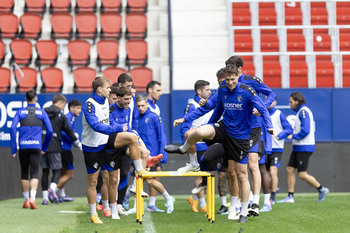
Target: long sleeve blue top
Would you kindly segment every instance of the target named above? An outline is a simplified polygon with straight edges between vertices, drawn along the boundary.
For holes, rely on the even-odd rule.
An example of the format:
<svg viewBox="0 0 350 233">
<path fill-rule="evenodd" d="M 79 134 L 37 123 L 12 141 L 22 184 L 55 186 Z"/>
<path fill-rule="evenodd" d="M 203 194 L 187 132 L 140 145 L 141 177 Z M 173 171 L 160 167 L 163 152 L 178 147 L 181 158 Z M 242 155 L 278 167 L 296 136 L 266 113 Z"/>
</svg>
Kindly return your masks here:
<svg viewBox="0 0 350 233">
<path fill-rule="evenodd" d="M 68 136 L 65 132 L 66 131 L 62 131 L 62 149 L 67 150 L 71 150 L 71 146 L 75 144 L 74 143 Z M 67 121 L 69 125 L 72 129 L 74 132 L 75 126 L 75 121 L 76 117 L 72 112 L 68 112 L 66 115 Z"/>
</svg>

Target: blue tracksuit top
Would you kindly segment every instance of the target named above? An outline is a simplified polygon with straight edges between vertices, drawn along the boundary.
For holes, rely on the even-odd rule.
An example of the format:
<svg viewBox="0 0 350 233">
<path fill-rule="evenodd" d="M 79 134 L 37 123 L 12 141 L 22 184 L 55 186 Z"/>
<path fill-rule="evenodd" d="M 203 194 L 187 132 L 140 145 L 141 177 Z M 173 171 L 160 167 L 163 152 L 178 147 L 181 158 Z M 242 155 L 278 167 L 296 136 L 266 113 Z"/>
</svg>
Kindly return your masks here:
<svg viewBox="0 0 350 233">
<path fill-rule="evenodd" d="M 155 113 L 154 113 L 148 108 L 144 114 L 139 114 L 138 121 L 138 132 L 141 138 L 144 142 L 147 148 L 150 152 L 151 157 L 152 156 L 156 156 L 161 153 L 162 155 L 163 153 L 163 158 L 161 161 L 162 163 L 166 163 L 168 158 L 168 154 L 164 151 L 164 147 L 167 143 L 163 136 L 163 131 L 164 131 L 161 117 L 160 117 Z"/>
<path fill-rule="evenodd" d="M 62 136 L 61 141 L 62 145 L 62 149 L 67 150 L 71 150 L 71 146 L 74 145 L 74 142 L 69 138 L 65 132 L 66 131 L 62 131 Z M 75 125 L 75 121 L 76 117 L 72 112 L 68 112 L 66 115 L 67 121 L 69 125 L 72 129 L 74 132 Z"/>
<path fill-rule="evenodd" d="M 300 111 L 300 112 L 297 117 L 299 118 L 301 123 L 300 126 L 300 132 L 296 134 L 293 134 L 292 138 L 295 139 L 299 140 L 305 138 L 310 132 L 311 127 L 310 123 L 311 123 L 310 117 L 307 111 Z M 314 152 L 315 150 L 315 144 L 311 145 L 293 145 L 293 151 L 300 152 Z M 307 105 L 303 104 L 296 109 L 293 111 L 297 112 L 303 107 Z"/>
<path fill-rule="evenodd" d="M 289 135 L 293 133 L 293 129 L 289 122 L 288 121 L 283 113 L 280 114 L 280 119 L 283 130 L 277 135 L 279 139 L 284 139 Z M 272 152 L 283 152 L 283 148 L 274 148 L 273 147 Z M 276 110 L 276 109 L 277 108 L 273 107 L 272 108 L 268 110 L 271 116 Z"/>
<path fill-rule="evenodd" d="M 223 122 L 225 125 L 227 131 L 231 137 L 238 139 L 249 139 L 250 136 L 252 119 L 251 117 L 253 108 L 256 108 L 262 116 L 266 125 L 268 129 L 273 128 L 270 116 L 267 110 L 262 101 L 258 96 L 254 90 L 254 89 L 244 84 L 238 83 L 236 87 L 231 91 L 229 89 L 226 84 L 222 85 L 219 89 L 218 98 L 218 102 L 217 106 L 223 109 L 225 112 L 223 116 Z"/>
<path fill-rule="evenodd" d="M 39 149 L 45 152 L 47 151 L 53 132 L 50 120 L 47 114 L 44 110 L 40 108 L 36 108 L 35 104 L 28 104 L 28 106 L 17 111 L 14 117 L 12 122 L 10 134 L 11 138 L 11 144 L 12 154 L 15 154 L 17 151 L 17 143 L 16 136 L 17 126 L 20 122 L 19 133 L 19 149 Z M 46 129 L 46 134 L 43 144 L 42 141 L 42 137 L 43 123 Z"/>
<path fill-rule="evenodd" d="M 129 128 L 130 116 L 130 109 L 126 109 L 122 108 L 119 107 L 116 102 L 110 105 L 110 116 L 109 114 L 110 120 L 110 125 L 113 126 L 116 124 L 119 124 L 124 126 L 128 126 L 129 129 L 130 127 Z M 114 111 L 111 111 L 112 110 Z"/>
</svg>

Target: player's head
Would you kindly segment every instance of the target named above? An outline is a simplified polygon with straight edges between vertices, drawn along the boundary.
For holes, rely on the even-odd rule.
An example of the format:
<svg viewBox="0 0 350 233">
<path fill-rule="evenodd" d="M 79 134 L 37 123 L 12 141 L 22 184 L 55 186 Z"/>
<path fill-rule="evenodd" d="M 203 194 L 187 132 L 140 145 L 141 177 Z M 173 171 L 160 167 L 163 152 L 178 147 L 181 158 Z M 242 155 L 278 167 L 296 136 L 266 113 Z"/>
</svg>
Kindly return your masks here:
<svg viewBox="0 0 350 233">
<path fill-rule="evenodd" d="M 301 106 L 301 105 L 306 103 L 305 100 L 304 96 L 299 92 L 293 92 L 290 97 L 289 102 L 290 107 L 294 110 Z"/>
<path fill-rule="evenodd" d="M 131 85 L 131 92 L 133 97 L 137 96 L 136 95 L 136 87 L 133 85 Z"/>
<path fill-rule="evenodd" d="M 132 96 L 130 88 L 127 88 L 122 86 L 122 87 L 117 88 L 116 92 L 117 100 L 117 105 L 121 108 L 128 109 L 132 98 Z"/>
<path fill-rule="evenodd" d="M 25 99 L 28 103 L 29 104 L 35 104 L 37 101 L 38 100 L 36 92 L 34 90 L 30 90 L 26 92 L 26 96 Z"/>
<path fill-rule="evenodd" d="M 224 72 L 225 68 L 221 68 L 217 73 L 216 75 L 217 77 L 218 84 L 221 85 L 221 84 L 225 79 L 225 77 Z"/>
<path fill-rule="evenodd" d="M 202 80 L 197 80 L 194 86 L 195 91 L 198 97 L 205 99 L 207 99 L 209 98 L 211 93 L 210 88 L 210 83 L 208 81 Z"/>
<path fill-rule="evenodd" d="M 244 63 L 242 58 L 238 56 L 231 56 L 227 61 L 226 59 L 225 65 L 228 66 L 235 66 L 237 67 L 239 72 L 239 77 L 242 71 L 243 65 Z"/>
<path fill-rule="evenodd" d="M 113 86 L 110 87 L 111 89 L 108 99 L 109 103 L 109 105 L 114 104 L 117 100 L 117 91 L 118 87 L 113 85 Z"/>
<path fill-rule="evenodd" d="M 231 91 L 235 88 L 238 82 L 239 74 L 238 68 L 235 66 L 228 66 L 230 67 L 226 67 L 221 71 L 223 76 L 225 77 L 225 80 L 226 84 Z"/>
<path fill-rule="evenodd" d="M 147 111 L 148 107 L 148 105 L 147 96 L 143 95 L 138 95 L 136 98 L 136 105 L 138 110 L 141 115 L 145 113 Z"/>
<path fill-rule="evenodd" d="M 126 73 L 123 73 L 119 75 L 118 80 L 118 84 L 119 88 L 121 86 L 128 88 L 131 88 L 131 86 L 133 82 L 133 81 L 130 75 Z"/>
<path fill-rule="evenodd" d="M 153 101 L 158 101 L 162 93 L 161 83 L 157 81 L 152 81 L 148 83 L 146 87 L 147 97 Z"/>
<path fill-rule="evenodd" d="M 80 101 L 76 99 L 74 99 L 69 101 L 68 106 L 69 111 L 73 113 L 74 115 L 78 117 L 80 115 L 81 111 L 81 109 L 82 105 Z"/>
<path fill-rule="evenodd" d="M 61 109 L 62 110 L 63 110 L 65 105 L 67 101 L 66 97 L 64 95 L 60 94 L 56 94 L 53 98 L 52 101 L 53 105 L 54 105 Z"/>
<path fill-rule="evenodd" d="M 96 94 L 104 98 L 108 98 L 110 91 L 110 80 L 102 76 L 98 76 L 93 80 L 92 85 L 92 87 Z"/>
</svg>

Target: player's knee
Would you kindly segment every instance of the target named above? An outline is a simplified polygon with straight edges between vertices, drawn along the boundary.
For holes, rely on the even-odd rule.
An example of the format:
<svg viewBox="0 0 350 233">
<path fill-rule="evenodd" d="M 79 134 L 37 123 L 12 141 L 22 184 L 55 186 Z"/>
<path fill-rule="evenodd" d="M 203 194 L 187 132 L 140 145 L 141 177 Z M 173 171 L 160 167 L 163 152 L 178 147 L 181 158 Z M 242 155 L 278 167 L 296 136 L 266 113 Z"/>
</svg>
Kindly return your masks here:
<svg viewBox="0 0 350 233">
<path fill-rule="evenodd" d="M 306 172 L 305 172 L 298 172 L 298 176 L 299 178 L 304 180 L 305 178 L 306 180 L 307 174 Z"/>
<path fill-rule="evenodd" d="M 294 172 L 294 168 L 289 166 L 288 165 L 286 169 L 287 173 L 293 173 Z"/>
</svg>

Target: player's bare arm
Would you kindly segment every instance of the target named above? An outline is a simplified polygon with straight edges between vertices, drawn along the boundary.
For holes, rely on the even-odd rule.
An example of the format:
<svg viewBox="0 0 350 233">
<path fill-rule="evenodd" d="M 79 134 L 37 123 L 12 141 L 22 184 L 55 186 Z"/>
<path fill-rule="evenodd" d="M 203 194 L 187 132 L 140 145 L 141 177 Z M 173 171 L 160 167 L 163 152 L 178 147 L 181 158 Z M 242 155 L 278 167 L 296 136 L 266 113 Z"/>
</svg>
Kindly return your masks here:
<svg viewBox="0 0 350 233">
<path fill-rule="evenodd" d="M 173 122 L 173 126 L 175 127 L 178 126 L 178 125 L 183 123 L 185 121 L 184 118 L 179 118 L 181 119 L 177 119 Z"/>
</svg>

